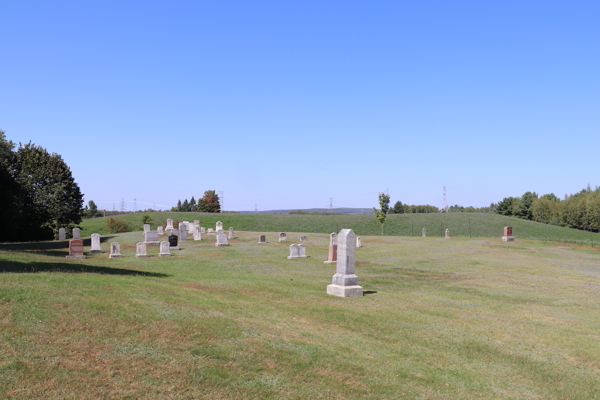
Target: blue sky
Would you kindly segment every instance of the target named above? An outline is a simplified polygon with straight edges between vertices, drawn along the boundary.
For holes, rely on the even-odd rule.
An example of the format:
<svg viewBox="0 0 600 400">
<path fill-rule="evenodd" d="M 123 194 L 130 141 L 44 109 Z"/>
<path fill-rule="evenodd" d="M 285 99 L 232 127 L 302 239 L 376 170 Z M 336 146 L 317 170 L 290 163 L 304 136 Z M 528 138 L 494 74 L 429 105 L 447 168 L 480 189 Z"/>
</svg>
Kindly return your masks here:
<svg viewBox="0 0 600 400">
<path fill-rule="evenodd" d="M 169 205 L 211 189 L 225 191 L 225 209 L 235 210 L 325 207 L 331 197 L 337 207 L 376 207 L 378 192 L 388 190 L 393 202 L 440 205 L 443 185 L 448 187 L 449 204 L 486 206 L 507 196 L 518 196 L 529 190 L 561 196 L 600 184 L 600 2 L 508 1 L 318 1 L 118 2 L 18 1 L 0 0 L 0 56 L 0 127 L 13 142 L 33 142 L 62 155 L 87 199 L 109 208 L 121 200 Z"/>
</svg>

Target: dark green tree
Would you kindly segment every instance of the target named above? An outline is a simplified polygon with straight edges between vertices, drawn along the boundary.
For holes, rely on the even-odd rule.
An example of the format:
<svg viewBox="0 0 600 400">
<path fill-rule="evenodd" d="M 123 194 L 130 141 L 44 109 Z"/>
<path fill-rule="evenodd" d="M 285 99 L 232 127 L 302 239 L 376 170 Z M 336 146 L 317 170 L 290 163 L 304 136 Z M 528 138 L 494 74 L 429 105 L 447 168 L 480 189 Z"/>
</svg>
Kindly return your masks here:
<svg viewBox="0 0 600 400">
<path fill-rule="evenodd" d="M 189 211 L 196 211 L 196 208 L 197 204 L 195 199 L 193 195 L 192 197 L 189 204 Z"/>
<path fill-rule="evenodd" d="M 538 195 L 534 192 L 526 192 L 521 198 L 521 200 L 517 206 L 515 210 L 515 216 L 523 219 L 532 220 L 533 218 L 533 211 L 532 206 L 533 200 L 538 198 Z"/>
<path fill-rule="evenodd" d="M 515 201 L 515 197 L 505 197 L 503 200 L 498 203 L 496 208 L 496 212 L 501 215 L 509 216 L 513 215 L 513 205 Z"/>
<path fill-rule="evenodd" d="M 178 200 L 177 205 L 176 207 L 177 211 L 183 211 L 182 209 L 182 205 L 181 200 Z"/>
<path fill-rule="evenodd" d="M 402 202 L 401 201 L 397 201 L 394 205 L 393 209 L 393 213 L 397 214 L 401 214 L 404 213 L 404 206 Z"/>
<path fill-rule="evenodd" d="M 97 206 L 93 200 L 89 200 L 91 201 L 88 201 L 88 208 L 86 214 L 87 217 L 89 218 L 93 218 L 97 216 L 98 215 L 98 211 Z"/>
<path fill-rule="evenodd" d="M 201 212 L 217 213 L 221 212 L 221 208 L 219 198 L 215 190 L 209 190 L 204 192 L 204 196 L 198 201 L 197 210 Z"/>
<path fill-rule="evenodd" d="M 182 205 L 181 210 L 182 211 L 186 212 L 189 211 L 189 204 L 187 199 L 185 199 Z"/>
<path fill-rule="evenodd" d="M 385 193 L 379 193 L 379 201 L 380 209 L 373 208 L 374 214 L 375 212 L 376 218 L 380 221 L 381 227 L 381 237 L 384 233 L 383 229 L 389 207 L 390 197 Z"/>
</svg>

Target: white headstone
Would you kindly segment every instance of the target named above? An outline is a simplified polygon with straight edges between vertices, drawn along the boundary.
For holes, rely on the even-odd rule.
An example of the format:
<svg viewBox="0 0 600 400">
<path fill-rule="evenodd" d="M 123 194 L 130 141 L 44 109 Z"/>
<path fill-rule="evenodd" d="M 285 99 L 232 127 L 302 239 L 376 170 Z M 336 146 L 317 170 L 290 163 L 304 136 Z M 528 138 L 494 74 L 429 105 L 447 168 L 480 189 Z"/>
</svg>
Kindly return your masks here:
<svg viewBox="0 0 600 400">
<path fill-rule="evenodd" d="M 119 258 L 121 257 L 120 250 L 120 243 L 118 242 L 112 242 L 111 245 L 111 251 L 109 257 L 110 258 Z"/>
<path fill-rule="evenodd" d="M 187 241 L 188 239 L 188 231 L 184 229 L 180 231 L 180 240 L 183 241 Z"/>
<path fill-rule="evenodd" d="M 221 221 L 217 221 L 216 225 L 216 229 L 214 229 L 218 232 L 219 230 L 223 230 L 223 223 Z"/>
<path fill-rule="evenodd" d="M 142 242 L 136 244 L 136 257 L 147 257 L 147 250 L 146 243 Z"/>
<path fill-rule="evenodd" d="M 164 230 L 162 226 L 158 226 L 157 229 L 157 233 L 160 235 L 164 234 Z"/>
<path fill-rule="evenodd" d="M 194 240 L 197 241 L 202 240 L 202 238 L 200 230 L 199 229 L 194 232 Z"/>
<path fill-rule="evenodd" d="M 234 231 L 232 227 L 230 227 L 228 233 L 228 239 L 234 239 Z"/>
<path fill-rule="evenodd" d="M 72 239 L 80 239 L 80 228 L 73 228 L 72 235 Z"/>
<path fill-rule="evenodd" d="M 426 237 L 427 235 L 427 230 L 424 226 L 422 229 L 422 237 Z"/>
<path fill-rule="evenodd" d="M 199 227 L 200 221 L 198 220 L 194 220 L 194 224 L 198 225 Z"/>
<path fill-rule="evenodd" d="M 91 252 L 94 253 L 101 253 L 103 252 L 100 246 L 100 234 L 94 233 L 91 236 L 91 241 L 92 247 Z"/>
<path fill-rule="evenodd" d="M 361 238 L 359 237 L 357 237 L 356 242 L 356 247 L 358 248 L 362 247 Z"/>
<path fill-rule="evenodd" d="M 225 246 L 229 246 L 229 244 L 226 236 L 225 235 L 223 230 L 221 228 L 217 233 L 216 242 L 215 246 L 218 247 Z"/>
<path fill-rule="evenodd" d="M 259 244 L 263 243 L 267 243 L 266 238 L 266 236 L 264 235 L 260 235 L 259 238 L 259 242 L 258 242 Z"/>
<path fill-rule="evenodd" d="M 286 233 L 282 232 L 279 235 L 279 242 L 287 242 L 287 237 Z"/>
<path fill-rule="evenodd" d="M 205 228 L 204 227 L 200 227 L 200 233 L 206 233 L 205 230 Z"/>
<path fill-rule="evenodd" d="M 167 228 L 166 226 L 165 230 L 169 231 L 173 229 L 174 229 L 173 226 L 173 220 L 171 219 L 167 219 Z"/>
<path fill-rule="evenodd" d="M 304 245 L 302 244 L 292 244 L 290 246 L 288 259 L 303 258 L 307 258 Z"/>
<path fill-rule="evenodd" d="M 150 224 L 144 224 L 144 232 L 146 232 L 150 230 L 151 229 Z"/>
<path fill-rule="evenodd" d="M 335 232 L 330 234 L 330 246 L 333 245 L 337 245 L 337 234 Z"/>
<path fill-rule="evenodd" d="M 337 254 L 336 273 L 332 278 L 332 284 L 327 286 L 327 293 L 342 297 L 359 296 L 363 296 L 363 289 L 359 284 L 359 279 L 356 274 L 356 236 L 351 229 L 342 229 L 338 236 L 338 245 Z"/>
<path fill-rule="evenodd" d="M 168 241 L 163 241 L 161 242 L 160 243 L 160 249 L 159 256 L 169 256 L 173 255 L 170 253 L 170 246 Z"/>
<path fill-rule="evenodd" d="M 181 223 L 180 222 L 179 229 L 182 230 L 189 230 L 189 222 L 185 221 Z"/>
<path fill-rule="evenodd" d="M 448 229 L 446 229 L 445 232 L 445 239 L 447 239 L 451 238 L 450 234 L 450 230 Z"/>
<path fill-rule="evenodd" d="M 214 234 L 215 233 L 212 228 L 208 228 L 208 234 Z"/>
<path fill-rule="evenodd" d="M 153 231 L 149 230 L 144 233 L 145 238 L 144 242 L 147 244 L 158 244 L 160 243 L 158 231 Z"/>
<path fill-rule="evenodd" d="M 66 240 L 66 234 L 65 229 L 64 227 L 59 229 L 59 240 Z"/>
</svg>

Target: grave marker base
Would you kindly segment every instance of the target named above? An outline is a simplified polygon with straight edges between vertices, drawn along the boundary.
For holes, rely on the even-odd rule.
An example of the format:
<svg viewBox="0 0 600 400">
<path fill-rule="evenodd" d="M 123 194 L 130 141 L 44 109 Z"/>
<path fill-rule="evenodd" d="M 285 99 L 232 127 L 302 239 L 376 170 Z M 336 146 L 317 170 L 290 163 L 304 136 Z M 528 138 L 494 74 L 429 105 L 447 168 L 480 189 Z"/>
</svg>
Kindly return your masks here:
<svg viewBox="0 0 600 400">
<path fill-rule="evenodd" d="M 344 286 L 332 284 L 327 286 L 327 293 L 331 295 L 342 297 L 348 297 L 363 296 L 363 287 L 358 285 L 348 286 Z"/>
<path fill-rule="evenodd" d="M 514 241 L 515 240 L 514 236 L 502 236 L 502 240 L 506 242 L 510 241 Z"/>
<path fill-rule="evenodd" d="M 84 255 L 68 255 L 64 257 L 69 258 L 73 258 L 82 259 L 86 259 L 86 256 Z"/>
</svg>

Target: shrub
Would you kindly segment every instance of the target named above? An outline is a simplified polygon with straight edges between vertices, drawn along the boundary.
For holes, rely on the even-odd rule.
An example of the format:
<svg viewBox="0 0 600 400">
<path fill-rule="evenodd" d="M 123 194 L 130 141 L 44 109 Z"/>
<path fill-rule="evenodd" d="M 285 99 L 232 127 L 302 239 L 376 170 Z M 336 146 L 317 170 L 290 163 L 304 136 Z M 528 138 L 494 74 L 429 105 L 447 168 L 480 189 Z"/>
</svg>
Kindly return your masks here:
<svg viewBox="0 0 600 400">
<path fill-rule="evenodd" d="M 148 215 L 146 214 L 142 216 L 142 223 L 145 224 L 151 224 L 152 220 L 152 218 Z"/>
<path fill-rule="evenodd" d="M 108 233 L 119 233 L 130 232 L 130 228 L 126 221 L 121 220 L 117 220 L 111 217 L 109 217 L 106 223 L 106 227 L 108 231 Z"/>
</svg>

